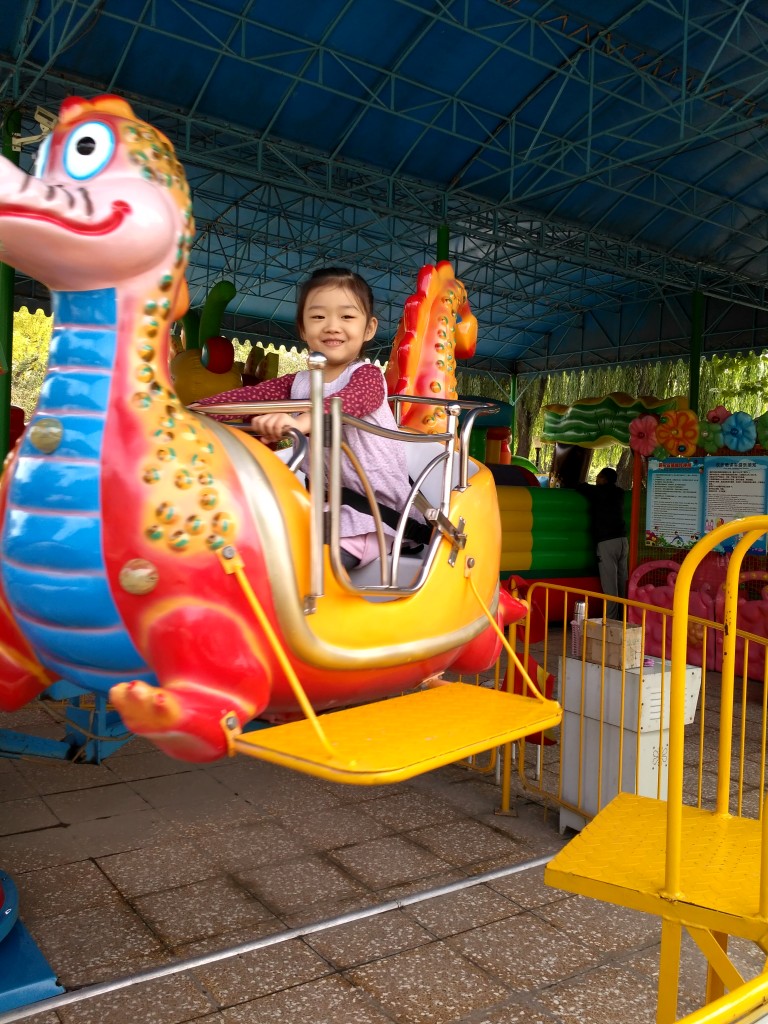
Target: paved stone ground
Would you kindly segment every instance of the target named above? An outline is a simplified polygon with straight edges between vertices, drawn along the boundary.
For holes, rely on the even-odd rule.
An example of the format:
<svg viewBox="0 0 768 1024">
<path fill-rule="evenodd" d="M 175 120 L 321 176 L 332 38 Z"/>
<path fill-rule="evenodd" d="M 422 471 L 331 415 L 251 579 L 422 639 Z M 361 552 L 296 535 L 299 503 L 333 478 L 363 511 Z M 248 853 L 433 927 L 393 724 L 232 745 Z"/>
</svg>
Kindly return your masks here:
<svg viewBox="0 0 768 1024">
<path fill-rule="evenodd" d="M 558 834 L 558 816 L 518 791 L 514 801 L 517 816 L 499 816 L 500 791 L 494 778 L 454 766 L 390 787 L 345 787 L 314 780 L 243 757 L 201 768 L 175 761 L 136 738 L 100 766 L 29 760 L 0 760 L 0 865 L 18 884 L 24 922 L 67 990 L 74 990 L 293 929 L 555 852 L 566 839 Z M 38 1024 L 147 1024 L 289 1022 L 312 1024 L 590 1024 L 654 1021 L 660 925 L 656 919 L 546 888 L 540 867 L 300 937 L 28 1018 Z M 0 715 L 0 727 L 58 737 L 58 706 L 37 702 L 14 715 Z M 703 992 L 704 964 L 690 944 L 686 950 L 679 1012 L 693 1010 Z M 747 945 L 737 948 L 739 965 L 751 977 L 762 968 L 762 959 Z"/>
</svg>

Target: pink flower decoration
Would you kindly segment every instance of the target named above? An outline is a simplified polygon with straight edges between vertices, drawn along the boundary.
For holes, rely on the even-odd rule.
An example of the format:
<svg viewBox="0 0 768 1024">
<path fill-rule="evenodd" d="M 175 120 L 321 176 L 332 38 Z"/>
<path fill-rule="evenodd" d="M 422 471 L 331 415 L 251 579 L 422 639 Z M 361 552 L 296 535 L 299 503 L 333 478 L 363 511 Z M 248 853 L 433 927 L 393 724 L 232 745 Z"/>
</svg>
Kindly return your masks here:
<svg viewBox="0 0 768 1024">
<path fill-rule="evenodd" d="M 722 404 L 707 412 L 706 417 L 707 421 L 713 423 L 722 424 L 730 415 L 729 411 Z"/>
<path fill-rule="evenodd" d="M 656 430 L 657 420 L 652 414 L 634 418 L 629 424 L 629 443 L 632 450 L 643 456 L 650 457 L 657 445 Z"/>
</svg>

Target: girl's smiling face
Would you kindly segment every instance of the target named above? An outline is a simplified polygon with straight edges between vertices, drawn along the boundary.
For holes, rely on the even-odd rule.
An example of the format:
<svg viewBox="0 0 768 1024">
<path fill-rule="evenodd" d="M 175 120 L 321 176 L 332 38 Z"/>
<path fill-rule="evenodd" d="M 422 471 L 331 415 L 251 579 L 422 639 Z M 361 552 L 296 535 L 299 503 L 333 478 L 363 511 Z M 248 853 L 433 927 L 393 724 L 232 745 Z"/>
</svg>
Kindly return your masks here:
<svg viewBox="0 0 768 1024">
<path fill-rule="evenodd" d="M 374 336 L 377 326 L 377 319 L 366 315 L 353 293 L 343 286 L 330 284 L 313 289 L 307 297 L 302 319 L 301 336 L 311 351 L 323 354 L 327 360 L 325 379 L 332 382 L 340 375 L 344 368 L 359 357 L 363 344 Z"/>
</svg>

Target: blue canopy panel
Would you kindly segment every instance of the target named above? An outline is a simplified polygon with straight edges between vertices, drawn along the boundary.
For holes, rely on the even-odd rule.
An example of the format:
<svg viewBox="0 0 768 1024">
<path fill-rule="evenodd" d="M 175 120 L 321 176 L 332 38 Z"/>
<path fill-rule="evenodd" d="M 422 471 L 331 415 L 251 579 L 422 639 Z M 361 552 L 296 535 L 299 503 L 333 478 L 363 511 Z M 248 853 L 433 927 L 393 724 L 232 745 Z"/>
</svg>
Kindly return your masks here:
<svg viewBox="0 0 768 1024">
<path fill-rule="evenodd" d="M 170 136 L 192 182 L 197 235 L 188 276 L 193 303 L 199 306 L 217 280 L 231 279 L 238 290 L 222 325 L 231 332 L 290 341 L 297 283 L 321 263 L 345 263 L 359 269 L 373 285 L 380 312 L 379 348 L 386 352 L 421 265 L 435 260 L 439 225 L 449 228 L 449 253 L 481 324 L 476 365 L 521 373 L 619 360 L 667 358 L 685 352 L 690 334 L 690 294 L 705 295 L 704 352 L 750 348 L 767 303 L 764 283 L 768 276 L 768 12 L 758 5 L 705 0 L 689 5 L 661 5 L 651 0 L 609 0 L 543 4 L 530 0 L 294 0 L 289 4 L 251 4 L 244 0 L 185 0 L 185 4 L 43 0 L 13 5 L 0 22 L 0 104 L 22 110 L 22 136 L 39 135 L 36 107 L 55 111 L 65 95 L 116 92 Z M 18 280 L 19 301 L 46 301 L 33 282 Z M 34 146 L 22 153 L 22 166 L 30 167 Z"/>
</svg>

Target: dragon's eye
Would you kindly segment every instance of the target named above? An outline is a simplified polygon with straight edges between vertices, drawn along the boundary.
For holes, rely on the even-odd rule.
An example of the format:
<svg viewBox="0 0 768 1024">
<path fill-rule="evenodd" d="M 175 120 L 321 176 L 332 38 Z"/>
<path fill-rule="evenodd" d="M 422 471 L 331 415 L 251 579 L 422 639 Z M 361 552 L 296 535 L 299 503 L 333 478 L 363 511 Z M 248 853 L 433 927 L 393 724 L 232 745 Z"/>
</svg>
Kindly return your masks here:
<svg viewBox="0 0 768 1024">
<path fill-rule="evenodd" d="M 65 143 L 63 158 L 64 169 L 73 179 L 82 180 L 91 178 L 103 169 L 112 157 L 115 149 L 115 139 L 111 128 L 101 122 L 90 122 L 80 125 L 74 130 Z"/>
<path fill-rule="evenodd" d="M 51 142 L 51 135 L 49 134 L 41 141 L 36 154 L 32 175 L 37 178 L 41 178 L 47 166 Z"/>
</svg>

